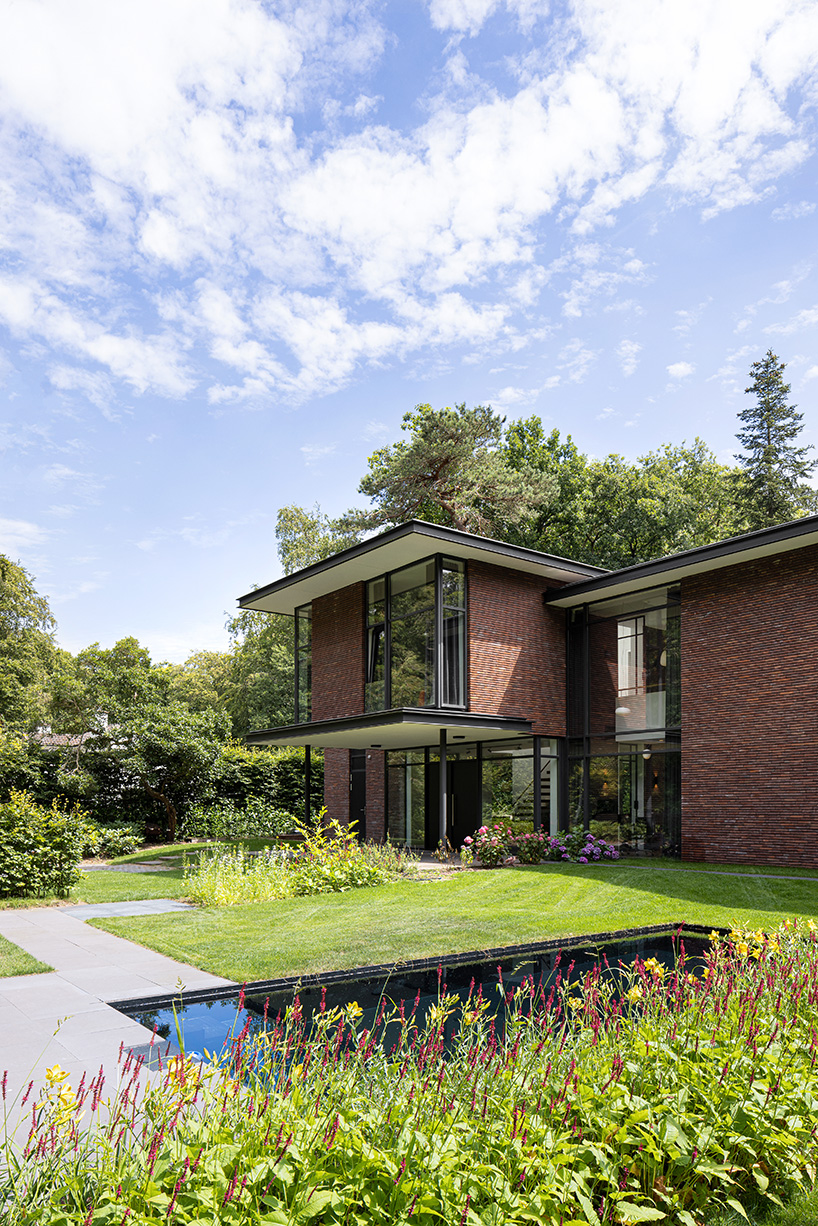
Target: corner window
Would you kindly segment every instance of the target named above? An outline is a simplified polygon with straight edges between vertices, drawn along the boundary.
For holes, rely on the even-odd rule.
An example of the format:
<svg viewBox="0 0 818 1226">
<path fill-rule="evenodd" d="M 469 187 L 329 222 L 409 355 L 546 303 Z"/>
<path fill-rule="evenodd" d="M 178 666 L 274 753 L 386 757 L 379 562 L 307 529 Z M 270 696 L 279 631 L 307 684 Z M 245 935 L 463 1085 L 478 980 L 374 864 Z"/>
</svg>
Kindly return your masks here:
<svg viewBox="0 0 818 1226">
<path fill-rule="evenodd" d="M 461 561 L 436 557 L 414 564 L 368 583 L 366 588 L 367 616 L 365 655 L 365 691 L 367 711 L 407 707 L 464 707 L 466 703 L 466 597 L 465 564 Z"/>
<path fill-rule="evenodd" d="M 296 723 L 311 721 L 312 670 L 312 650 L 311 605 L 304 605 L 295 610 L 295 711 Z"/>
</svg>

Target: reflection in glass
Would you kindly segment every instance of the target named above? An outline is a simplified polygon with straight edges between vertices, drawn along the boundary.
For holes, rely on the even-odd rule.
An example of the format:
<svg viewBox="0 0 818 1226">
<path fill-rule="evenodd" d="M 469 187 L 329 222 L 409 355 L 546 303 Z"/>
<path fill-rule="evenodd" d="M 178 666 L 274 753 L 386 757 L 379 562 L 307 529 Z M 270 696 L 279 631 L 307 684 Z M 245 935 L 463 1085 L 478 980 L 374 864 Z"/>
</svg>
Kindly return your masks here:
<svg viewBox="0 0 818 1226">
<path fill-rule="evenodd" d="M 295 610 L 295 714 L 296 722 L 309 722 L 311 718 L 312 674 L 312 638 L 311 605 L 305 605 Z"/>
<path fill-rule="evenodd" d="M 420 707 L 436 705 L 435 694 L 435 627 L 434 608 L 393 621 L 391 631 L 391 703 L 393 707 Z"/>
<path fill-rule="evenodd" d="M 681 811 L 680 773 L 681 757 L 678 747 L 666 742 L 641 742 L 636 744 L 608 745 L 609 753 L 592 752 L 587 760 L 588 828 L 593 835 L 603 838 L 619 847 L 621 854 L 680 855 L 680 833 Z M 584 823 L 586 777 L 582 758 L 573 758 L 569 765 L 569 821 L 572 829 L 582 829 Z"/>
</svg>

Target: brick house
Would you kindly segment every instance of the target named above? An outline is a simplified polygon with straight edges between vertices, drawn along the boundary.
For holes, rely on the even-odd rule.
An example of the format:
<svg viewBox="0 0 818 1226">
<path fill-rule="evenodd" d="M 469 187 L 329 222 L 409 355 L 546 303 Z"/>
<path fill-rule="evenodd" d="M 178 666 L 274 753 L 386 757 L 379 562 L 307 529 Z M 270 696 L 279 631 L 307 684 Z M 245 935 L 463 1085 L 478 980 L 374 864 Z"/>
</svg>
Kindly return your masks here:
<svg viewBox="0 0 818 1226">
<path fill-rule="evenodd" d="M 325 761 L 325 802 L 332 815 L 356 822 L 361 836 L 434 849 L 444 837 L 456 847 L 481 824 L 499 818 L 553 832 L 581 825 L 633 852 L 676 855 L 691 860 L 817 865 L 818 854 L 818 515 L 613 572 L 416 520 L 400 526 L 241 597 L 240 606 L 290 616 L 294 622 L 296 723 L 250 734 L 249 744 L 322 747 Z"/>
</svg>

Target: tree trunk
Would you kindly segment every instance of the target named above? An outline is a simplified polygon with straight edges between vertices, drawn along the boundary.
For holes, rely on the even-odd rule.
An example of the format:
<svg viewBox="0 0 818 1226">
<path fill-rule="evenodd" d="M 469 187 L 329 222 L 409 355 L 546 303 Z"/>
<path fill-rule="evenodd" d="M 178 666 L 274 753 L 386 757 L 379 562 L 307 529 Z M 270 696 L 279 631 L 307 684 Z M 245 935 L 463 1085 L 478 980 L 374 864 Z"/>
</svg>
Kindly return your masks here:
<svg viewBox="0 0 818 1226">
<path fill-rule="evenodd" d="M 165 793 L 156 791 L 150 785 L 144 778 L 143 781 L 143 786 L 152 799 L 159 801 L 164 806 L 166 813 L 168 838 L 171 843 L 175 842 L 176 837 L 177 817 L 175 808 L 170 800 Z"/>
</svg>

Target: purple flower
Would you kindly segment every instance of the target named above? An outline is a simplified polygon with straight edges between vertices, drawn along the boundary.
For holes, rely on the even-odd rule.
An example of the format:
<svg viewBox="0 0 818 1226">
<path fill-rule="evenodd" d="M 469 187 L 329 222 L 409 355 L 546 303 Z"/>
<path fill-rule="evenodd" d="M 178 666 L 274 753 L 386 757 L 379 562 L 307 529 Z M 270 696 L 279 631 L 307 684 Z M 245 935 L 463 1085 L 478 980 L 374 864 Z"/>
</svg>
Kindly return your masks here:
<svg viewBox="0 0 818 1226">
<path fill-rule="evenodd" d="M 587 858 L 584 856 L 582 856 L 578 858 L 578 862 L 581 863 L 587 864 L 588 862 Z"/>
</svg>

